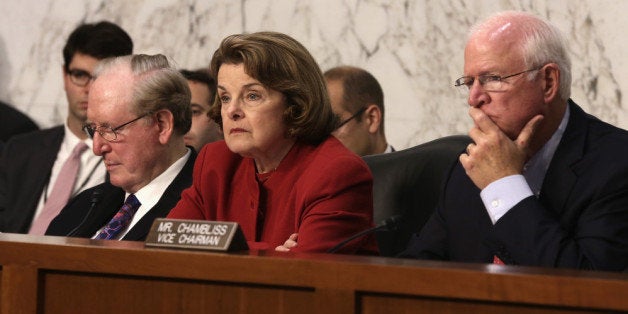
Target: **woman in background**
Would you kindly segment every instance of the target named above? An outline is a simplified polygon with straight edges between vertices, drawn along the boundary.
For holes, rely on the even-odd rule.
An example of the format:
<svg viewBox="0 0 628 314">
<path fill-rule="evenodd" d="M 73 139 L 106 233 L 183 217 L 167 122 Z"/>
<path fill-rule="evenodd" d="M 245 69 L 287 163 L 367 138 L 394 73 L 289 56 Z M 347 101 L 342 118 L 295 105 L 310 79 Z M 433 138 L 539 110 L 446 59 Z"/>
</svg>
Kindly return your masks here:
<svg viewBox="0 0 628 314">
<path fill-rule="evenodd" d="M 337 118 L 332 111 L 322 73 L 312 56 L 299 42 L 284 34 L 271 32 L 233 35 L 224 39 L 212 58 L 210 70 L 217 81 L 217 96 L 210 112 L 211 117 L 223 128 L 225 140 L 206 145 L 201 151 L 196 161 L 192 186 L 183 192 L 181 200 L 171 212 L 169 218 L 233 221 L 240 225 L 251 249 L 270 249 L 315 252 L 324 252 L 348 237 L 373 226 L 372 175 L 362 159 L 348 150 L 336 139 L 330 135 L 337 125 Z M 374 237 L 365 237 L 349 243 L 340 253 L 376 253 Z"/>
</svg>

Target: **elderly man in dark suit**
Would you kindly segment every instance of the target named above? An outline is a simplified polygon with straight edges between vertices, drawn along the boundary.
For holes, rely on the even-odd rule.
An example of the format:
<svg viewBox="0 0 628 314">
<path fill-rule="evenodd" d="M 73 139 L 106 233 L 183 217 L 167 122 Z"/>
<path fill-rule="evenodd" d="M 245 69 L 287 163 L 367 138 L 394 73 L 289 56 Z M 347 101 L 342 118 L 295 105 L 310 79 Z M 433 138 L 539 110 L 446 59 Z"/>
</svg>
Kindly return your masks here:
<svg viewBox="0 0 628 314">
<path fill-rule="evenodd" d="M 82 193 L 72 200 L 50 224 L 46 235 L 65 235 L 103 239 L 144 240 L 154 219 L 158 217 L 165 217 L 179 199 L 181 191 L 191 185 L 195 151 L 185 146 L 184 137 L 191 125 L 190 92 L 186 79 L 170 65 L 164 55 L 134 55 L 103 60 L 96 69 L 87 112 L 88 122 L 85 126 L 87 133 L 91 135 L 94 143 L 93 150 L 96 155 L 102 156 L 111 180 Z"/>
<path fill-rule="evenodd" d="M 25 233 L 40 235 L 44 233 L 50 221 L 73 196 L 88 188 L 105 181 L 106 170 L 100 158 L 90 152 L 92 142 L 82 129 L 86 119 L 87 104 L 93 70 L 98 61 L 104 58 L 131 54 L 133 46 L 132 40 L 122 28 L 110 22 L 103 21 L 95 24 L 82 24 L 71 33 L 63 50 L 64 64 L 62 70 L 65 91 L 68 103 L 68 115 L 64 124 L 35 132 L 14 136 L 6 143 L 0 162 L 0 232 Z"/>
<path fill-rule="evenodd" d="M 522 12 L 501 12 L 472 28 L 465 50 L 464 76 L 454 82 L 468 93 L 469 112 L 474 124 L 469 134 L 473 141 L 448 175 L 438 208 L 417 237 L 413 238 L 402 256 L 470 262 L 607 270 L 623 270 L 628 264 L 628 133 L 588 115 L 570 99 L 570 62 L 560 33 L 555 27 L 538 17 Z"/>
</svg>

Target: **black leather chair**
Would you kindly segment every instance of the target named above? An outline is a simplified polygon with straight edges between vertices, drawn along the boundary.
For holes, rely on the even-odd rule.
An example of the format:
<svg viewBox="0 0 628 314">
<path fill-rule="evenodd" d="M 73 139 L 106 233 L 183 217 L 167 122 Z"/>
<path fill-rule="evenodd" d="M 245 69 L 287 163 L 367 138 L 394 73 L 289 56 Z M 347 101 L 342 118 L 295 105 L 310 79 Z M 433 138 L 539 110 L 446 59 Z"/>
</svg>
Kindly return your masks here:
<svg viewBox="0 0 628 314">
<path fill-rule="evenodd" d="M 379 230 L 375 233 L 381 256 L 395 256 L 405 248 L 410 237 L 414 233 L 420 231 L 436 207 L 444 176 L 471 141 L 469 137 L 461 135 L 454 135 L 441 138 L 400 151 L 386 154 L 365 156 L 364 159 L 372 171 L 374 182 L 374 219 L 376 224 L 380 223 L 393 216 L 401 215 L 396 230 Z"/>
</svg>

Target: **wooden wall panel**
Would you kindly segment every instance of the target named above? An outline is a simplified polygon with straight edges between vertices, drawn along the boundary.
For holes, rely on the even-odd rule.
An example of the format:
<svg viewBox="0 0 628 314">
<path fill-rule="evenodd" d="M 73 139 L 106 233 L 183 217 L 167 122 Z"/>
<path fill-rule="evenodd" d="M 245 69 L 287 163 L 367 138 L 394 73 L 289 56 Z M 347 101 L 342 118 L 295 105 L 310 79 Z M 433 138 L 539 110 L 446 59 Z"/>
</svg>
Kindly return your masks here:
<svg viewBox="0 0 628 314">
<path fill-rule="evenodd" d="M 314 313 L 314 290 L 250 284 L 244 285 L 208 281 L 184 280 L 161 278 L 114 276 L 95 274 L 51 272 L 44 276 L 44 284 L 43 303 L 47 313 L 79 313 L 81 309 L 91 309 L 89 313 L 279 313 Z"/>
<path fill-rule="evenodd" d="M 439 298 L 423 298 L 399 296 L 381 295 L 364 295 L 360 301 L 360 312 L 366 314 L 393 313 L 399 314 L 422 313 L 447 314 L 473 313 L 494 314 L 563 314 L 608 313 L 604 310 L 591 310 L 575 308 L 561 307 L 553 307 L 523 304 L 482 302 L 480 301 Z"/>
<path fill-rule="evenodd" d="M 225 253 L 147 248 L 140 242 L 113 241 L 0 234 L 0 314 L 25 313 L 133 313 L 144 312 L 167 313 L 190 312 L 251 313 L 417 313 L 588 313 L 605 312 L 628 313 L 628 274 L 543 268 L 425 261 L 377 257 L 319 254 L 284 253 L 271 251 L 252 251 Z"/>
</svg>

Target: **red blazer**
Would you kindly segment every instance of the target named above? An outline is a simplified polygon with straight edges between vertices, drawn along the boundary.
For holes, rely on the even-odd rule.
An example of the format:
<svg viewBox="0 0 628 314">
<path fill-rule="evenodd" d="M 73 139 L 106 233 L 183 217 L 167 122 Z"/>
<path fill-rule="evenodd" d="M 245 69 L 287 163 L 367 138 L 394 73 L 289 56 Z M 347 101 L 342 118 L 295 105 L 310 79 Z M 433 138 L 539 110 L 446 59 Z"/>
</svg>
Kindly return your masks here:
<svg viewBox="0 0 628 314">
<path fill-rule="evenodd" d="M 206 145 L 199 153 L 194 169 L 192 186 L 182 193 L 181 199 L 169 214 L 168 218 L 232 221 L 239 223 L 251 249 L 272 249 L 284 243 L 292 233 L 298 233 L 298 245 L 291 251 L 310 252 L 323 252 L 350 236 L 373 226 L 372 183 L 371 172 L 361 158 L 348 150 L 336 139 L 331 136 L 317 146 L 296 143 L 282 161 L 276 170 L 262 183 L 258 182 L 254 160 L 231 152 L 223 140 Z M 367 237 L 352 242 L 343 249 L 341 253 L 377 253 L 374 237 Z"/>
</svg>

